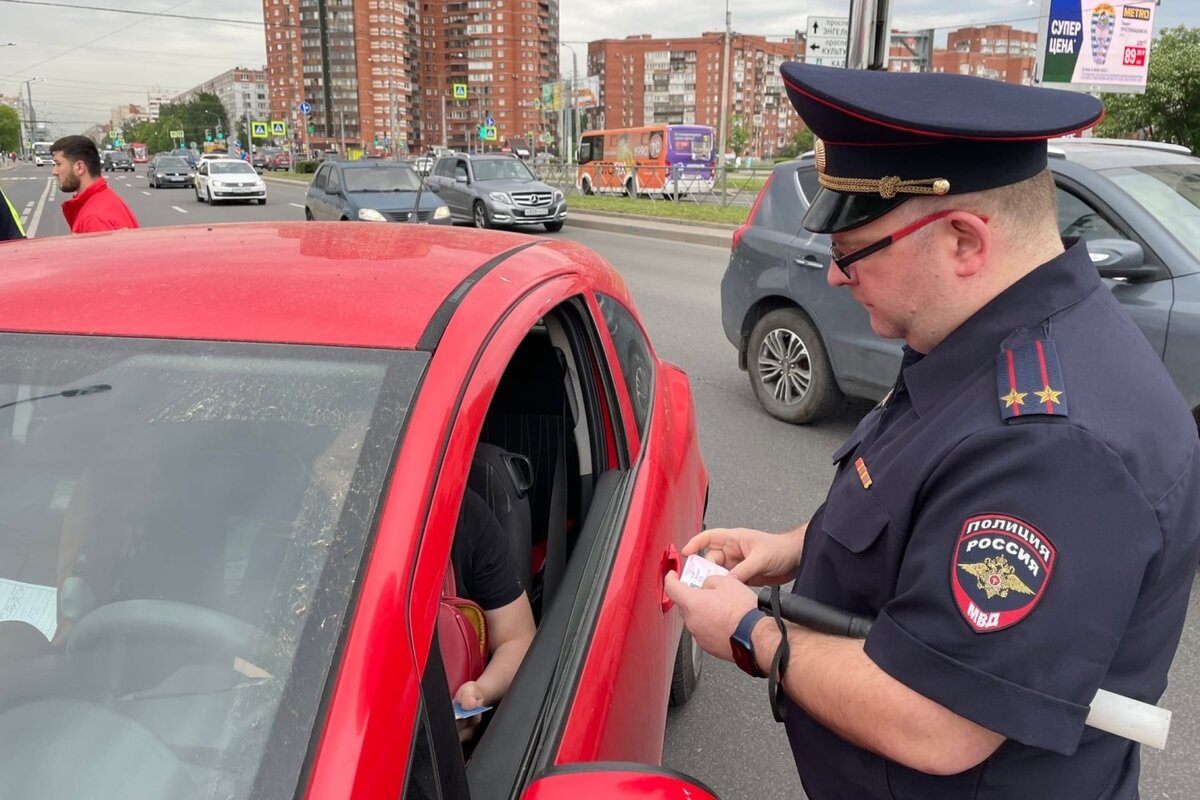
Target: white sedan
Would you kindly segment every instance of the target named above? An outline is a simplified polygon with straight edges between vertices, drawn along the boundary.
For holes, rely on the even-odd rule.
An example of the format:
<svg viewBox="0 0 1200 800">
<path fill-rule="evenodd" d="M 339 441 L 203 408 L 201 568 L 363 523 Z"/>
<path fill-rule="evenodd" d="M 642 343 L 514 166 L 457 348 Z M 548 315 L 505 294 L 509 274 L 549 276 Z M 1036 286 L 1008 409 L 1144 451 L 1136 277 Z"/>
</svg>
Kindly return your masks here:
<svg viewBox="0 0 1200 800">
<path fill-rule="evenodd" d="M 226 200 L 256 200 L 261 205 L 266 204 L 266 184 L 249 163 L 233 159 L 217 159 L 200 163 L 195 171 L 194 186 L 197 201 L 211 204 Z"/>
</svg>

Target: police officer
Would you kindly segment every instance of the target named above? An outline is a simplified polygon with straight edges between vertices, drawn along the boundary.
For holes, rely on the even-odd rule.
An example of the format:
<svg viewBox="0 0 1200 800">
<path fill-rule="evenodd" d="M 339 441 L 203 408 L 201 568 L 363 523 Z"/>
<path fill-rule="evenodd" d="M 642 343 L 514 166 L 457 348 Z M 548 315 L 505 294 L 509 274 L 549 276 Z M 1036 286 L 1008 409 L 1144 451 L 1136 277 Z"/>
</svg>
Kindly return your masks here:
<svg viewBox="0 0 1200 800">
<path fill-rule="evenodd" d="M 832 456 L 837 469 L 825 502 L 807 524 L 782 535 L 742 529 L 710 530 L 695 537 L 683 553 L 701 552 L 734 572 L 693 590 L 669 575 L 666 588 L 702 647 L 758 676 L 769 671 L 782 638 L 777 622 L 758 611 L 751 585 L 795 581 L 794 592 L 877 619 L 866 641 L 829 636 L 787 623 L 789 658 L 781 666 L 787 733 L 809 798 L 1135 798 L 1139 772 L 1138 744 L 1085 726 L 1090 701 L 1100 688 L 1154 704 L 1161 695 L 1182 628 L 1200 548 L 1200 440 L 1188 409 L 1150 345 L 1102 283 L 1083 244 L 1058 238 L 1055 185 L 1047 168 L 1047 139 L 1091 126 L 1103 115 L 1100 103 L 1089 96 L 944 74 L 884 73 L 787 64 L 781 69 L 792 104 L 820 140 L 815 155 L 821 188 L 802 221 L 803 228 L 833 236 L 829 283 L 847 289 L 868 313 L 876 334 L 906 341 L 902 367 L 891 392 Z"/>
</svg>

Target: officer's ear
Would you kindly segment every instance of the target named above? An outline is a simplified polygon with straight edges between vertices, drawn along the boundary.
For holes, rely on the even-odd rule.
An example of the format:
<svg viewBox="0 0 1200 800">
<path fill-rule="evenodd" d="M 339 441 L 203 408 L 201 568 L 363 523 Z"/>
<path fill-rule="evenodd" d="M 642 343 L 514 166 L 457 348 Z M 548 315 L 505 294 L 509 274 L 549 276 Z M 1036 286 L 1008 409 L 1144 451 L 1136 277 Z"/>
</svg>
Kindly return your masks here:
<svg viewBox="0 0 1200 800">
<path fill-rule="evenodd" d="M 945 227 L 954 238 L 953 255 L 955 263 L 955 274 L 960 277 L 971 277 L 977 275 L 987 263 L 992 253 L 993 243 L 993 233 L 986 217 L 964 211 L 953 211 L 947 218 Z"/>
</svg>

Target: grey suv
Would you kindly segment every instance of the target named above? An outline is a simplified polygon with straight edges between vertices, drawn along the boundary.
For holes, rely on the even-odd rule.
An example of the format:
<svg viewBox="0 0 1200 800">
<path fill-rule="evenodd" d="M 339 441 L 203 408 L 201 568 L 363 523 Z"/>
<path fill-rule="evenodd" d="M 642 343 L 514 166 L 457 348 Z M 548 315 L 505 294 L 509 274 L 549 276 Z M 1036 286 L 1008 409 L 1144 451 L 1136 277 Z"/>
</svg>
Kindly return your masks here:
<svg viewBox="0 0 1200 800">
<path fill-rule="evenodd" d="M 875 336 L 866 313 L 845 290 L 827 285 L 830 237 L 801 230 L 799 222 L 818 186 L 812 154 L 778 165 L 761 192 L 748 222 L 734 234 L 731 259 L 721 284 L 722 320 L 726 336 L 737 349 L 740 367 L 747 371 L 756 397 L 771 415 L 794 424 L 815 421 L 833 410 L 845 395 L 878 400 L 889 390 L 899 370 L 902 343 Z M 1101 276 L 1164 361 L 1178 388 L 1200 421 L 1200 161 L 1179 146 L 1120 140 L 1082 139 L 1051 142 L 1049 163 L 1057 185 L 1060 234 L 1084 239 Z"/>
<path fill-rule="evenodd" d="M 481 229 L 496 226 L 543 225 L 548 232 L 560 231 L 567 217 L 567 207 L 562 192 L 538 180 L 526 164 L 513 155 L 499 154 L 485 154 L 473 155 L 457 153 L 439 158 L 425 181 L 430 190 L 436 193 L 449 208 L 454 222 L 470 222 Z"/>
</svg>

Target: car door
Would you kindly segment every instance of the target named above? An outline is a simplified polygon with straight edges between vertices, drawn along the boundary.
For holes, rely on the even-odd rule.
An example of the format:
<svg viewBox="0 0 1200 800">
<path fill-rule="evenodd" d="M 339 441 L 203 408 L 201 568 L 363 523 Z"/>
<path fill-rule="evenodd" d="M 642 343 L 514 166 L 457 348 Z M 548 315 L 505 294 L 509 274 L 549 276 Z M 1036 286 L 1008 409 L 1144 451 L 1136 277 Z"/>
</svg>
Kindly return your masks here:
<svg viewBox="0 0 1200 800">
<path fill-rule="evenodd" d="M 201 162 L 195 173 L 194 186 L 198 197 L 204 197 L 207 191 L 208 174 L 209 162 Z"/>
<path fill-rule="evenodd" d="M 1071 166 L 1058 165 L 1055 171 L 1059 232 L 1065 238 L 1079 238 L 1086 242 L 1117 239 L 1136 243 L 1142 247 L 1146 263 L 1162 267 L 1163 279 L 1134 282 L 1104 278 L 1104 282 L 1141 330 L 1160 357 L 1165 355 L 1168 326 L 1174 295 L 1170 273 L 1143 239 L 1094 191 L 1084 182 L 1086 175 L 1073 176 L 1065 173 Z"/>
<path fill-rule="evenodd" d="M 457 158 L 451 162 L 450 168 L 452 171 L 443 185 L 443 197 L 455 218 L 461 220 L 471 220 L 473 201 L 470 186 L 470 173 L 467 159 Z"/>
<path fill-rule="evenodd" d="M 327 218 L 333 220 L 340 220 L 349 219 L 345 194 L 342 185 L 341 174 L 337 168 L 331 163 L 324 189 L 324 195 L 327 208 Z"/>
<path fill-rule="evenodd" d="M 308 208 L 314 220 L 327 220 L 331 218 L 331 213 L 325 191 L 331 165 L 325 163 L 318 168 L 310 185 L 307 194 L 307 200 Z"/>
<path fill-rule="evenodd" d="M 627 379 L 599 305 L 576 275 L 551 280 L 529 291 L 503 318 L 476 361 L 462 397 L 447 412 L 455 421 L 440 469 L 431 508 L 454 512 L 461 501 L 468 462 L 476 444 L 518 423 L 511 415 L 511 402 L 556 385 L 527 361 L 535 343 L 552 349 L 565 361 L 569 395 L 559 403 L 532 402 L 575 419 L 566 439 L 570 444 L 567 530 L 573 544 L 556 589 L 550 594 L 552 554 L 547 555 L 538 633 L 510 690 L 477 743 L 466 769 L 472 797 L 504 797 L 553 764 L 601 758 L 653 762 L 660 758 L 670 673 L 682 624 L 677 613 L 662 603 L 665 570 L 679 566 L 663 558 L 699 530 L 704 490 L 698 477 L 684 490 L 674 483 L 682 475 L 699 476 L 694 414 L 678 392 L 687 382 L 680 372 L 658 373 L 640 327 L 631 322 L 626 330 L 637 333 L 640 341 L 622 340 L 629 354 Z M 422 545 L 417 571 L 445 569 L 446 549 Z M 462 756 L 457 741 L 446 741 L 435 754 L 442 767 Z M 640 408 L 625 387 L 642 384 Z M 442 702 L 427 709 L 430 715 L 447 713 Z M 453 347 L 450 329 L 438 349 Z M 479 318 L 464 305 L 460 315 Z M 426 533 L 445 529 L 447 518 Z M 638 421 L 648 433 L 644 447 Z M 438 367 L 436 354 L 429 375 Z M 509 440 L 517 447 L 523 436 Z"/>
</svg>

